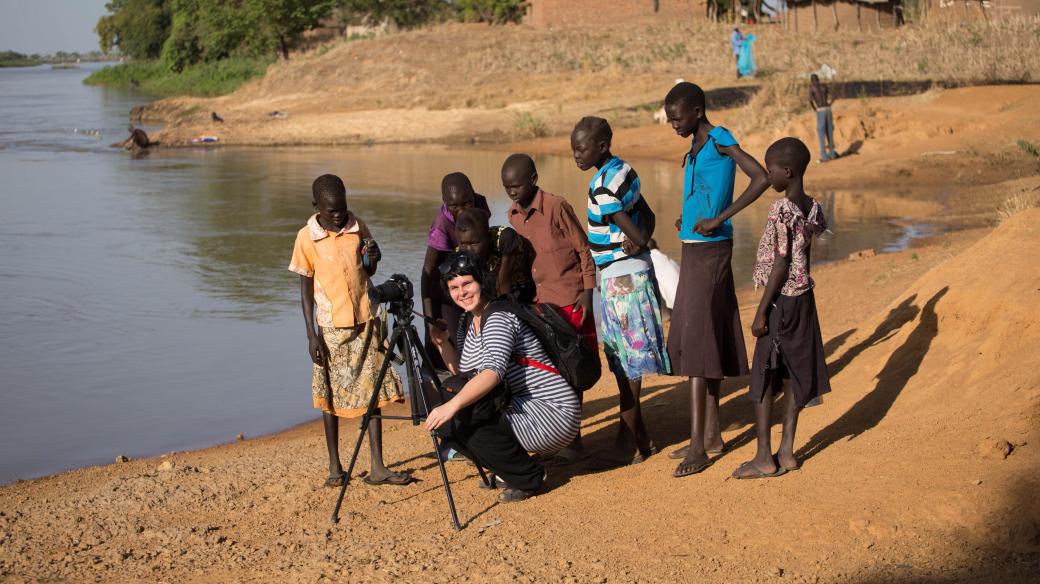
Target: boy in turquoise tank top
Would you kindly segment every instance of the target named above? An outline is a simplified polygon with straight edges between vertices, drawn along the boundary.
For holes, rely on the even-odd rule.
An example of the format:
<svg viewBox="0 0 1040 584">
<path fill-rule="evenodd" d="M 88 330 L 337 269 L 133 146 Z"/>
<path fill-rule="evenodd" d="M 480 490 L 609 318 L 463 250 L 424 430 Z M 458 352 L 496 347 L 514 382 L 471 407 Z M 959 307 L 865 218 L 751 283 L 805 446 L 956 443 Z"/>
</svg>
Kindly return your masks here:
<svg viewBox="0 0 1040 584">
<path fill-rule="evenodd" d="M 712 465 L 708 454 L 720 454 L 725 447 L 718 423 L 719 389 L 723 378 L 748 374 L 747 358 L 731 269 L 733 231 L 731 217 L 759 198 L 768 186 L 767 172 L 757 161 L 741 149 L 737 141 L 727 129 L 710 123 L 705 112 L 704 90 L 691 83 L 683 82 L 676 85 L 665 98 L 665 112 L 669 122 L 678 135 L 691 139 L 691 148 L 683 159 L 684 179 L 682 216 L 676 223 L 683 249 L 679 280 L 667 344 L 673 374 L 689 377 L 691 390 L 691 439 L 689 445 L 671 455 L 682 460 L 673 473 L 676 478 L 698 473 Z M 737 200 L 733 201 L 734 180 L 737 166 L 752 180 Z"/>
</svg>

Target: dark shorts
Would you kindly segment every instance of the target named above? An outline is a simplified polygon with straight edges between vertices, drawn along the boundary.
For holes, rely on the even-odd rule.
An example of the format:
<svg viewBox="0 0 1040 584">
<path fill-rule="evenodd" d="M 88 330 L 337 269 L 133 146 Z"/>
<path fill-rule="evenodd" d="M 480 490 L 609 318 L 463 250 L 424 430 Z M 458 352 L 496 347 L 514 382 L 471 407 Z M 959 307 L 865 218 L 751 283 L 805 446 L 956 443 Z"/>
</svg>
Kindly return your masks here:
<svg viewBox="0 0 1040 584">
<path fill-rule="evenodd" d="M 768 314 L 768 334 L 757 339 L 754 355 L 749 396 L 759 402 L 771 384 L 777 391 L 784 380 L 790 380 L 789 386 L 799 407 L 803 407 L 815 398 L 830 391 L 829 378 L 813 293 L 811 290 L 798 296 L 779 295 Z"/>
<path fill-rule="evenodd" d="M 674 375 L 715 379 L 748 374 L 747 355 L 740 320 L 731 267 L 732 239 L 720 242 L 684 243 L 678 284 L 667 343 L 667 347 Z"/>
</svg>

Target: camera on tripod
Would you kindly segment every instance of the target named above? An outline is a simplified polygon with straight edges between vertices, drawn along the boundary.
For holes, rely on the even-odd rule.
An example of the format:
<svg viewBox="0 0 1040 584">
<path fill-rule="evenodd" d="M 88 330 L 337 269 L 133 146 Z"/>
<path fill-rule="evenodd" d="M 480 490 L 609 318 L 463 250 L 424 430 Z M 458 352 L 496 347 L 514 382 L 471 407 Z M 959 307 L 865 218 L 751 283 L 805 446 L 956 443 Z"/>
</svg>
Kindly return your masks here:
<svg viewBox="0 0 1040 584">
<path fill-rule="evenodd" d="M 412 300 L 414 293 L 413 285 L 407 277 L 401 274 L 395 274 L 383 283 L 376 286 L 371 287 L 368 292 L 370 300 L 375 303 L 387 303 L 407 301 Z"/>
</svg>

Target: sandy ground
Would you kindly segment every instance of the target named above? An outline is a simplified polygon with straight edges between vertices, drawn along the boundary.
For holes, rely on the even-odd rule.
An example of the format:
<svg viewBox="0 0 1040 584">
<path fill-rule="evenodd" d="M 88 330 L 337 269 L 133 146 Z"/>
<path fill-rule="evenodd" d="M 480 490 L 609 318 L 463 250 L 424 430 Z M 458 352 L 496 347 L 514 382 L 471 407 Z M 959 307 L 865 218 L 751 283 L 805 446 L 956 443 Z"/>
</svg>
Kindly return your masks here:
<svg viewBox="0 0 1040 584">
<path fill-rule="evenodd" d="M 994 209 L 1009 196 L 1032 196 L 1040 186 L 1036 164 L 1014 144 L 1019 138 L 1040 143 L 1040 86 L 996 86 L 934 91 L 914 96 L 845 100 L 835 106 L 839 149 L 856 144 L 857 154 L 809 170 L 810 187 L 950 185 L 949 194 L 906 213 L 957 230 L 920 242 L 906 251 L 828 264 L 815 270 L 818 301 L 834 392 L 803 414 L 797 440 L 803 469 L 774 480 L 740 482 L 728 477 L 753 451 L 752 405 L 744 396 L 747 379 L 726 380 L 721 416 L 729 449 L 702 475 L 674 480 L 668 456 L 688 435 L 688 390 L 676 377 L 647 379 L 643 415 L 662 453 L 640 465 L 594 474 L 580 465 L 551 469 L 548 492 L 522 504 L 497 504 L 493 493 L 478 489 L 474 467 L 452 462 L 448 469 L 465 530 L 453 532 L 427 434 L 406 424 L 387 424 L 385 454 L 395 468 L 412 470 L 419 481 L 404 487 L 350 486 L 340 525 L 328 522 L 336 491 L 324 488 L 325 452 L 320 424 L 309 424 L 278 434 L 191 452 L 89 468 L 0 487 L 0 581 L 135 581 L 676 582 L 1035 582 L 1040 565 L 1040 408 L 1040 266 L 1040 210 L 1023 211 L 996 227 Z M 547 110 L 550 130 L 588 113 L 610 113 L 622 121 L 614 141 L 618 155 L 679 160 L 685 145 L 665 126 L 649 124 L 650 111 L 631 106 L 660 99 L 675 75 L 631 76 L 610 68 L 566 85 L 540 84 L 537 72 L 523 79 L 502 78 L 499 88 L 474 96 L 388 58 L 435 59 L 392 39 L 367 63 L 349 44 L 332 50 L 341 69 L 320 60 L 279 68 L 267 79 L 217 100 L 165 100 L 146 114 L 169 124 L 158 137 L 166 144 L 185 144 L 200 133 L 218 135 L 222 144 L 343 144 L 426 141 L 494 143 L 496 149 L 567 154 L 564 137 L 518 140 L 518 113 Z M 776 123 L 746 119 L 746 107 L 713 112 L 713 121 L 742 129 L 742 144 L 757 157 L 780 135 L 799 135 L 815 151 L 813 119 L 806 114 Z M 587 394 L 583 432 L 592 451 L 609 445 L 618 423 L 616 389 L 606 378 Z M 624 101 L 601 99 L 589 87 L 625 78 L 631 83 Z M 366 73 L 387 65 L 406 82 L 395 94 Z M 495 55 L 468 51 L 467 36 L 452 45 L 476 69 Z M 339 74 L 351 80 L 351 90 L 321 94 L 321 81 Z M 746 287 L 739 292 L 745 329 L 758 298 Z M 357 423 L 345 424 L 344 451 L 352 444 Z M 437 103 L 411 100 L 425 93 L 447 96 Z M 220 111 L 226 123 L 210 124 L 208 111 Z M 274 110 L 290 112 L 284 120 L 266 115 Z M 495 86 L 493 75 L 478 86 Z"/>
<path fill-rule="evenodd" d="M 752 405 L 744 396 L 746 378 L 726 381 L 721 419 L 730 450 L 702 475 L 677 480 L 669 475 L 676 464 L 662 453 L 637 466 L 593 474 L 579 465 L 551 470 L 548 492 L 527 502 L 504 505 L 481 489 L 472 466 L 450 462 L 449 471 L 465 530 L 452 530 L 427 434 L 407 424 L 387 424 L 386 453 L 395 468 L 412 470 L 420 481 L 404 487 L 351 486 L 340 525 L 328 522 L 336 490 L 324 488 L 324 447 L 320 425 L 308 424 L 277 435 L 197 451 L 78 470 L 0 488 L 0 576 L 6 581 L 61 580 L 295 581 L 646 582 L 663 581 L 752 582 L 1035 582 L 1040 565 L 1040 368 L 1038 313 L 1040 309 L 1040 209 L 1021 212 L 999 226 L 964 230 L 927 240 L 906 251 L 825 265 L 816 270 L 817 296 L 834 390 L 821 406 L 804 411 L 797 439 L 803 469 L 774 480 L 739 482 L 728 477 L 752 453 Z M 688 393 L 677 378 L 648 378 L 643 406 L 650 432 L 666 454 L 679 447 L 688 431 Z M 592 450 L 608 446 L 617 425 L 616 391 L 606 378 L 589 393 L 583 431 Z M 977 196 L 992 203 L 1007 192 L 1035 192 L 1040 182 L 1036 177 L 979 190 Z M 745 328 L 757 300 L 752 290 L 739 291 Z M 343 443 L 352 442 L 356 424 L 348 424 Z M 983 218 L 962 207 L 960 216 Z"/>
</svg>

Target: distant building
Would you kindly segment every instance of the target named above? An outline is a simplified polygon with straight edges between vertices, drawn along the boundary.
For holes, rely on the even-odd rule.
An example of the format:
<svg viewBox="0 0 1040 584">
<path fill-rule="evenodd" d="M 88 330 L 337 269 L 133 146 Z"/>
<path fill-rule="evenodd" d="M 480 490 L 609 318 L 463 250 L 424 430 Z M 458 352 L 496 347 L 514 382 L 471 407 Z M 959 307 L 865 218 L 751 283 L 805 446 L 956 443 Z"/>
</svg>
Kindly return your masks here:
<svg viewBox="0 0 1040 584">
<path fill-rule="evenodd" d="M 895 27 L 907 22 L 981 20 L 1020 16 L 1032 17 L 1040 14 L 1040 0 L 766 0 L 759 11 L 752 7 L 755 0 L 743 0 L 741 4 L 749 15 L 745 18 L 782 22 L 788 30 L 806 31 L 821 30 L 875 30 Z M 717 0 L 529 0 L 524 23 L 541 28 L 584 26 L 614 26 L 638 23 L 670 22 L 707 19 L 720 7 Z M 734 19 L 733 13 L 718 15 L 724 20 Z"/>
</svg>

